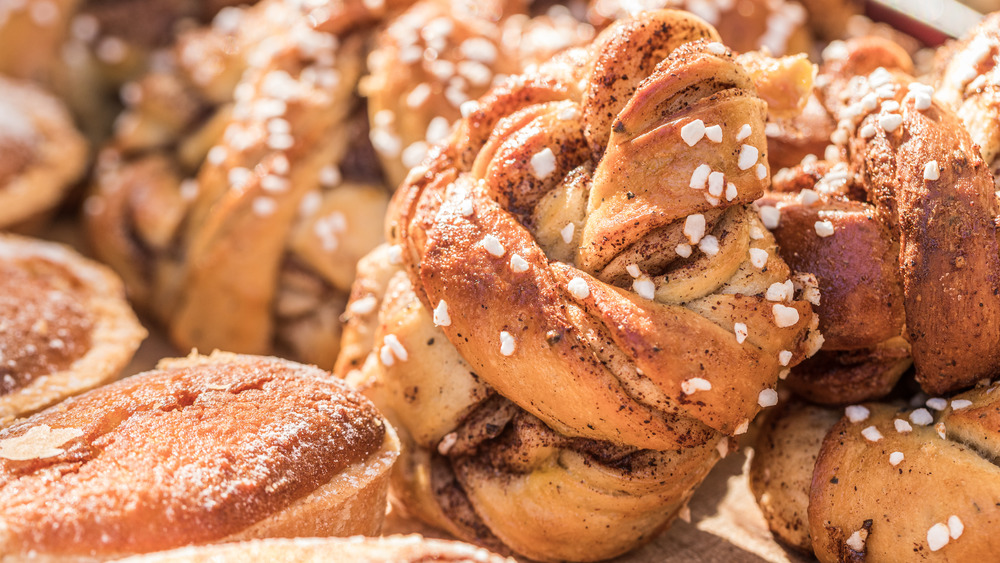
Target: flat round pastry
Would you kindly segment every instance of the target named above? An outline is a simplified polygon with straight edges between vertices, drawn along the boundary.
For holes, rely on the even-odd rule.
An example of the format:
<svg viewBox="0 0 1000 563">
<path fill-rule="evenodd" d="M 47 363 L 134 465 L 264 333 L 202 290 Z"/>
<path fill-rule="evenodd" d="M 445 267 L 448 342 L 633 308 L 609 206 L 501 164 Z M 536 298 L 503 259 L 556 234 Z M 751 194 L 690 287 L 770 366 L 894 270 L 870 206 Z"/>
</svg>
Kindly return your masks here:
<svg viewBox="0 0 1000 563">
<path fill-rule="evenodd" d="M 0 427 L 16 418 L 37 411 L 67 397 L 87 390 L 116 378 L 147 334 L 126 302 L 121 281 L 107 268 L 84 258 L 63 245 L 10 235 L 0 235 Z"/>
<path fill-rule="evenodd" d="M 265 561 L 277 563 L 428 563 L 435 562 L 474 563 L 513 563 L 513 560 L 492 553 L 483 548 L 458 542 L 424 538 L 418 535 L 376 537 L 271 539 L 184 548 L 125 559 L 126 563 L 206 563 L 224 561 Z"/>
<path fill-rule="evenodd" d="M 399 450 L 394 431 L 370 402 L 325 371 L 279 359 L 218 353 L 161 361 L 156 370 L 136 375 L 63 402 L 0 431 L 0 554 L 39 554 L 53 558 L 109 558 L 199 544 L 254 538 L 378 534 L 385 514 L 388 475 Z"/>
<path fill-rule="evenodd" d="M 764 129 L 765 105 L 751 76 L 704 21 L 679 11 L 661 11 L 613 24 L 588 47 L 565 51 L 549 62 L 505 81 L 477 101 L 445 144 L 434 149 L 395 194 L 386 223 L 388 242 L 359 263 L 337 372 L 360 384 L 399 428 L 405 451 L 393 481 L 394 493 L 409 513 L 470 542 L 540 560 L 593 560 L 614 557 L 652 538 L 669 524 L 728 445 L 728 436 L 743 433 L 756 413 L 777 401 L 774 387 L 782 371 L 818 348 L 808 280 L 795 276 L 778 256 L 773 241 L 750 206 L 768 183 Z"/>
<path fill-rule="evenodd" d="M 39 87 L 29 83 L 0 76 L 0 183 L 0 230 L 33 228 L 58 205 L 66 193 L 85 171 L 88 149 L 82 136 L 75 128 L 71 116 L 60 101 Z"/>
<path fill-rule="evenodd" d="M 914 402 L 909 405 L 873 403 L 849 406 L 844 412 L 797 404 L 775 412 L 760 435 L 751 468 L 751 484 L 773 533 L 779 540 L 814 554 L 821 561 L 960 561 L 991 560 L 1000 547 L 995 531 L 1000 521 L 1000 473 L 994 461 L 1000 448 L 1000 386 L 993 382 L 947 399 L 939 397 Z"/>
<path fill-rule="evenodd" d="M 268 0 L 250 7 L 225 9 L 208 25 L 180 34 L 165 63 L 136 82 L 126 110 L 118 119 L 114 140 L 99 158 L 95 190 L 85 206 L 85 221 L 96 253 L 122 275 L 134 301 L 164 324 L 177 348 L 221 349 L 244 353 L 275 353 L 331 368 L 339 348 L 340 322 L 358 259 L 382 241 L 381 223 L 389 197 L 367 138 L 367 119 L 355 91 L 362 70 L 365 36 L 388 8 L 362 6 L 360 1 L 324 6 L 288 0 Z"/>
</svg>

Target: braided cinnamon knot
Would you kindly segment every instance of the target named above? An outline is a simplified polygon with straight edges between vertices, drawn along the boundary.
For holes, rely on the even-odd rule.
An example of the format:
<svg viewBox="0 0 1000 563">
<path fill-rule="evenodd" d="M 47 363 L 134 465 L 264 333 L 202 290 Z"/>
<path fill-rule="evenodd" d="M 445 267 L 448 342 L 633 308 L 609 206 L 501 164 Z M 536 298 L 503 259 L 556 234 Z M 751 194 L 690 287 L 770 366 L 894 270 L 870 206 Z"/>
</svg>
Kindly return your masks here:
<svg viewBox="0 0 1000 563">
<path fill-rule="evenodd" d="M 407 450 L 395 477 L 395 492 L 409 512 L 460 537 L 542 560 L 595 560 L 622 553 L 649 539 L 673 519 L 727 445 L 726 435 L 741 434 L 761 407 L 773 404 L 779 371 L 802 360 L 819 343 L 810 331 L 817 321 L 767 232 L 749 206 L 769 183 L 764 134 L 765 105 L 750 78 L 704 22 L 684 12 L 659 11 L 614 24 L 587 49 L 569 50 L 533 72 L 511 78 L 482 98 L 449 139 L 411 173 L 394 197 L 386 223 L 390 242 L 360 262 L 337 371 L 359 383 L 398 424 Z"/>
<path fill-rule="evenodd" d="M 211 26 L 182 34 L 169 59 L 138 82 L 128 110 L 118 119 L 115 140 L 98 165 L 97 190 L 86 206 L 88 227 L 100 257 L 121 272 L 134 299 L 167 325 L 172 340 L 181 348 L 221 349 L 258 354 L 276 352 L 331 368 L 338 351 L 340 322 L 358 259 L 382 241 L 380 222 L 389 199 L 366 137 L 366 120 L 354 92 L 362 67 L 364 35 L 353 27 L 372 24 L 384 14 L 384 7 L 374 14 L 357 2 L 335 3 L 268 0 L 252 7 L 222 11 Z"/>
<path fill-rule="evenodd" d="M 824 352 L 795 369 L 789 383 L 810 399 L 828 403 L 861 401 L 885 396 L 909 365 L 911 355 L 917 381 L 927 392 L 937 394 L 965 388 L 1000 371 L 1000 256 L 994 219 L 997 210 L 991 174 L 959 118 L 932 98 L 930 87 L 913 81 L 910 60 L 902 48 L 875 38 L 848 43 L 841 54 L 826 64 L 818 82 L 826 84 L 821 93 L 827 109 L 839 123 L 829 161 L 806 163 L 774 181 L 778 191 L 761 202 L 762 213 L 768 213 L 783 254 L 794 267 L 816 274 L 825 299 L 819 309 L 825 341 Z"/>
</svg>

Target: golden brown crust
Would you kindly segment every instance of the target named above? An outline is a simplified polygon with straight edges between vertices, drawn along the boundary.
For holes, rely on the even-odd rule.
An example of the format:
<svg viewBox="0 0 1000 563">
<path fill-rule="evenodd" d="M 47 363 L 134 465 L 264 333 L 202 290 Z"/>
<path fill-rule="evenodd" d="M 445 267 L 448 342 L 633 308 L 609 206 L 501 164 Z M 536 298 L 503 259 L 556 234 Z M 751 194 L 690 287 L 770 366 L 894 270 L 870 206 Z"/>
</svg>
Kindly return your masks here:
<svg viewBox="0 0 1000 563">
<path fill-rule="evenodd" d="M 719 43 L 715 31 L 687 13 L 652 12 L 610 28 L 588 49 L 570 50 L 525 75 L 510 78 L 481 99 L 448 140 L 408 176 L 391 204 L 387 226 L 390 245 L 366 259 L 352 297 L 362 311 L 349 317 L 345 340 L 353 347 L 337 369 L 361 385 L 401 428 L 406 452 L 393 488 L 410 513 L 464 538 L 538 559 L 590 560 L 618 555 L 653 537 L 675 517 L 717 457 L 724 434 L 741 433 L 761 406 L 770 404 L 781 363 L 795 364 L 814 350 L 810 329 L 816 323 L 808 303 L 796 297 L 789 271 L 750 205 L 767 184 L 763 104 L 749 75 Z M 690 177 L 700 165 L 718 171 L 706 186 L 692 190 Z M 769 302 L 765 294 L 773 283 L 783 289 Z M 714 192 L 725 177 L 729 195 Z"/>
<path fill-rule="evenodd" d="M 819 196 L 814 202 L 803 199 L 800 192 L 794 195 L 772 194 L 759 199 L 758 206 L 775 206 L 781 213 L 779 226 L 772 230 L 783 256 L 793 270 L 813 273 L 819 283 L 821 299 L 816 307 L 826 350 L 852 350 L 865 347 L 901 334 L 904 322 L 903 297 L 899 268 L 897 264 L 898 247 L 894 247 L 888 228 L 875 220 L 875 209 L 867 203 Z M 818 236 L 814 226 L 819 220 L 833 223 L 834 235 L 826 237 Z"/>
<path fill-rule="evenodd" d="M 970 560 L 989 556 L 996 548 L 997 539 L 992 532 L 1000 515 L 995 502 L 1000 475 L 995 462 L 1000 446 L 996 437 L 1000 422 L 1000 397 L 997 384 L 985 384 L 949 399 L 933 398 L 926 401 L 926 407 L 912 402 L 910 408 L 880 402 L 849 406 L 845 414 L 800 404 L 772 414 L 759 438 L 751 471 L 751 483 L 773 531 L 782 539 L 799 547 L 813 550 L 820 561 Z M 806 531 L 791 525 L 806 522 Z M 808 504 L 808 521 L 802 518 Z"/>
<path fill-rule="evenodd" d="M 254 560 L 295 563 L 319 562 L 346 563 L 385 563 L 389 562 L 408 563 L 452 562 L 459 563 L 509 563 L 513 561 L 481 548 L 457 542 L 425 538 L 415 535 L 405 536 L 388 536 L 376 538 L 354 537 L 342 539 L 321 538 L 269 539 L 211 546 L 193 547 L 135 557 L 124 560 L 130 563 L 210 562 L 222 560 Z"/>
<path fill-rule="evenodd" d="M 377 533 L 384 511 L 385 478 L 396 454 L 395 435 L 371 403 L 324 371 L 276 359 L 215 353 L 211 356 L 162 361 L 158 370 L 138 375 L 67 401 L 13 425 L 0 433 L 0 502 L 5 516 L 0 541 L 4 553 L 34 552 L 54 556 L 117 556 L 227 539 L 339 533 Z M 346 502 L 359 495 L 367 501 L 360 506 Z"/>
<path fill-rule="evenodd" d="M 63 104 L 49 93 L 31 83 L 0 77 L 0 153 L 3 157 L 0 161 L 0 229 L 5 230 L 28 225 L 31 220 L 47 214 L 57 206 L 67 192 L 83 173 L 86 165 L 87 147 Z"/>
<path fill-rule="evenodd" d="M 821 350 L 815 355 L 792 369 L 786 381 L 789 388 L 799 396 L 811 402 L 827 405 L 840 405 L 865 401 L 888 396 L 912 363 L 909 343 L 899 335 L 889 339 L 872 344 L 868 347 L 851 350 Z"/>
<path fill-rule="evenodd" d="M 870 198 L 876 205 L 876 216 L 898 236 L 908 339 L 911 344 L 918 381 L 928 392 L 937 393 L 966 387 L 1000 367 L 1000 288 L 1000 257 L 993 218 L 997 213 L 992 178 L 958 117 L 945 108 L 933 104 L 925 110 L 916 109 L 917 100 L 904 92 L 911 79 L 902 74 L 889 80 L 897 92 L 891 99 L 901 104 L 902 124 L 887 132 L 875 114 L 863 118 L 858 125 L 858 132 L 849 145 L 853 164 L 865 179 Z M 879 125 L 871 139 L 862 138 L 861 128 Z M 926 166 L 936 164 L 937 172 L 932 179 L 927 177 Z M 846 99 L 857 103 L 864 94 L 853 93 Z M 883 47 L 874 45 L 870 50 L 877 52 Z"/>
<path fill-rule="evenodd" d="M 128 362 L 146 334 L 126 302 L 121 282 L 108 270 L 59 245 L 10 235 L 0 236 L 0 346 L 0 426 L 65 398 L 114 379 Z"/>
</svg>

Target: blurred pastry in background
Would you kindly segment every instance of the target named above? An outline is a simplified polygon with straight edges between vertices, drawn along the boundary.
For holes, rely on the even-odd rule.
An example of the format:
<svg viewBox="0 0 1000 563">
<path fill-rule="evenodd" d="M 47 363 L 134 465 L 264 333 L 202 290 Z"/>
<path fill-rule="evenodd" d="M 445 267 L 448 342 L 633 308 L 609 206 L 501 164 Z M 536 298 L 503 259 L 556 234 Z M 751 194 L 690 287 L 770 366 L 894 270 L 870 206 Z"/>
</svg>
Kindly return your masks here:
<svg viewBox="0 0 1000 563">
<path fill-rule="evenodd" d="M 72 118 L 60 100 L 32 83 L 0 77 L 0 230 L 36 231 L 43 226 L 64 197 L 83 175 L 85 171 L 88 150 L 85 140 L 75 127 Z"/>
<path fill-rule="evenodd" d="M 1000 12 L 986 16 L 980 24 L 961 39 L 944 46 L 936 51 L 934 73 L 934 94 L 936 98 L 953 109 L 964 124 L 974 142 L 978 145 L 983 158 L 996 179 L 1000 171 L 1000 67 L 997 62 L 1000 57 Z"/>
<path fill-rule="evenodd" d="M 88 260 L 63 245 L 11 235 L 0 235 L 0 428 L 18 417 L 29 415 L 60 400 L 116 379 L 130 360 L 146 334 L 127 303 L 121 281 L 106 267 Z"/>
<path fill-rule="evenodd" d="M 331 368 L 339 350 L 340 323 L 357 260 L 382 240 L 381 226 L 388 197 L 368 136 L 364 107 L 354 91 L 362 71 L 366 35 L 385 11 L 372 12 L 360 3 L 309 3 L 269 0 L 249 8 L 222 10 L 210 26 L 182 33 L 165 64 L 136 81 L 125 112 L 117 119 L 114 140 L 100 154 L 92 197 L 86 202 L 84 218 L 96 254 L 122 274 L 133 300 L 166 326 L 171 339 L 179 348 L 221 349 L 249 353 L 276 353 Z"/>
<path fill-rule="evenodd" d="M 128 97 L 130 90 L 121 88 L 157 63 L 158 51 L 171 43 L 176 34 L 186 28 L 208 22 L 223 8 L 238 4 L 251 4 L 256 0 L 213 0 L 202 2 L 178 2 L 171 0 L 16 0 L 0 4 L 0 73 L 38 82 L 64 100 L 87 137 L 98 143 L 103 142 L 110 133 L 113 119 L 121 109 L 121 97 Z"/>
<path fill-rule="evenodd" d="M 576 19 L 565 6 L 554 5 L 534 18 L 519 2 L 491 2 L 471 4 L 460 0 L 425 0 L 415 4 L 393 20 L 378 34 L 376 46 L 368 56 L 369 73 L 362 85 L 362 92 L 366 97 L 371 126 L 371 139 L 384 168 L 389 185 L 394 188 L 404 180 L 407 172 L 425 158 L 430 147 L 445 140 L 453 125 L 476 100 L 508 75 L 519 73 L 528 65 L 545 61 L 558 51 L 590 41 L 594 33 L 593 27 Z"/>
</svg>

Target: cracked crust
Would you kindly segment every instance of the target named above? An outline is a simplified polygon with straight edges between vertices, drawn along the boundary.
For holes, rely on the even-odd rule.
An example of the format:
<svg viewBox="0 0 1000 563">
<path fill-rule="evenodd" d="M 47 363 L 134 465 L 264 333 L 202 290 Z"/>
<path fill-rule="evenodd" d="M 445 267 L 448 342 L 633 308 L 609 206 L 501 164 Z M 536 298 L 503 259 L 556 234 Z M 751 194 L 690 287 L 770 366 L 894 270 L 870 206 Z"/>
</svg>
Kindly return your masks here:
<svg viewBox="0 0 1000 563">
<path fill-rule="evenodd" d="M 378 534 L 384 515 L 388 474 L 399 450 L 395 434 L 370 402 L 322 370 L 272 358 L 217 353 L 162 361 L 156 371 L 137 375 L 70 400 L 21 421 L 0 433 L 0 504 L 4 517 L 0 551 L 6 554 L 32 552 L 52 558 L 123 556 L 194 544 L 267 537 Z M 67 440 L 44 445 L 37 457 L 6 454 L 6 448 L 41 426 L 56 429 L 77 429 Z"/>
</svg>

